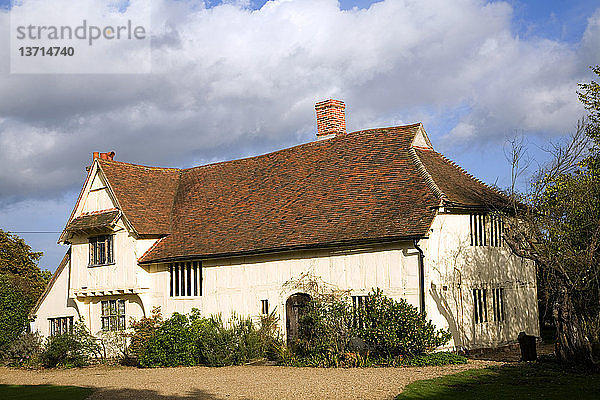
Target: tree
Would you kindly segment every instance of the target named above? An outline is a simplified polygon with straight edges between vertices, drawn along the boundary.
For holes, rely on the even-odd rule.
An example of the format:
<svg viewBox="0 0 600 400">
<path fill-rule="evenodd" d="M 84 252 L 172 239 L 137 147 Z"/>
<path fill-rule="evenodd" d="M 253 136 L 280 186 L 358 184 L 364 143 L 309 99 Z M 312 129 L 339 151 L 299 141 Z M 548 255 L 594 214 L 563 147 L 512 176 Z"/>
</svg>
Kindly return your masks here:
<svg viewBox="0 0 600 400">
<path fill-rule="evenodd" d="M 0 229 L 0 351 L 4 348 L 22 332 L 27 323 L 28 314 L 43 291 L 50 277 L 49 271 L 40 270 L 38 263 L 42 253 L 32 251 L 31 247 L 21 238 L 6 232 Z"/>
<path fill-rule="evenodd" d="M 518 218 L 508 218 L 505 235 L 506 242 L 515 254 L 535 261 L 538 269 L 540 295 L 551 305 L 553 321 L 557 331 L 556 354 L 561 361 L 596 366 L 600 364 L 600 145 L 600 86 L 593 81 L 588 84 L 580 84 L 579 96 L 589 115 L 578 122 L 576 131 L 566 143 L 553 145 L 549 150 L 552 156 L 550 162 L 539 170 L 535 177 L 529 193 L 520 195 L 513 194 L 514 206 L 512 214 Z M 513 169 L 519 169 L 518 164 L 522 149 L 517 146 L 513 148 Z M 593 72 L 600 76 L 600 67 L 594 67 Z"/>
</svg>

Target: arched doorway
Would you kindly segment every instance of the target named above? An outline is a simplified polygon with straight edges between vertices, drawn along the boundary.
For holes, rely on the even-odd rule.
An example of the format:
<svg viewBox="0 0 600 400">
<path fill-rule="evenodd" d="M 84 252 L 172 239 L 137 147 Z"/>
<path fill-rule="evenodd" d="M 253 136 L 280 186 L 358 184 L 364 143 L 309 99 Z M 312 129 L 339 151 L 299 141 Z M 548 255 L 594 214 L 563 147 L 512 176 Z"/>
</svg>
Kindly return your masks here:
<svg viewBox="0 0 600 400">
<path fill-rule="evenodd" d="M 289 297 L 286 302 L 286 321 L 287 343 L 291 343 L 298 338 L 300 319 L 310 299 L 309 295 L 305 293 L 296 293 Z"/>
</svg>

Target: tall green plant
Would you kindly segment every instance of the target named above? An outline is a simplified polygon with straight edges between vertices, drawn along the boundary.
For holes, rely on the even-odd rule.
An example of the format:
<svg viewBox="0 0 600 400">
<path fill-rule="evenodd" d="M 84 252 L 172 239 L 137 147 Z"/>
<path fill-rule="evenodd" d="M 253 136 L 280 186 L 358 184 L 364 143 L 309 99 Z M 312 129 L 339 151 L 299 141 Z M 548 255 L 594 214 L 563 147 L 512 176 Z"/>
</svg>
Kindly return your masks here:
<svg viewBox="0 0 600 400">
<path fill-rule="evenodd" d="M 398 301 L 385 296 L 381 290 L 376 289 L 367 296 L 363 307 L 353 308 L 347 296 L 317 296 L 310 301 L 300 320 L 299 338 L 298 342 L 290 344 L 299 357 L 305 359 L 310 365 L 335 366 L 344 365 L 358 353 L 362 353 L 362 357 L 369 357 L 383 361 L 387 360 L 395 364 L 393 360 L 406 356 L 410 357 L 424 354 L 448 342 L 452 336 L 445 330 L 439 330 L 421 313 L 403 299 Z"/>
<path fill-rule="evenodd" d="M 391 357 L 421 355 L 447 343 L 451 337 L 450 333 L 445 330 L 437 330 L 431 321 L 427 321 L 425 313 L 421 313 L 404 299 L 396 300 L 386 297 L 379 288 L 368 295 L 365 307 L 357 311 L 362 324 L 357 330 L 357 335 L 364 340 L 374 356 Z"/>
</svg>

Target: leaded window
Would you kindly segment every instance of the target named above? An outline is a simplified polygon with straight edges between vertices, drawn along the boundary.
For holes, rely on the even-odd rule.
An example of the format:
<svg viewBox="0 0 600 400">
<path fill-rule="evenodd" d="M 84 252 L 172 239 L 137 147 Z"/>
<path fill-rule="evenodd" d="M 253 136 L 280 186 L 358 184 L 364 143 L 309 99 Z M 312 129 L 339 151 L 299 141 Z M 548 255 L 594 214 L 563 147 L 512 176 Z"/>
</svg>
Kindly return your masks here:
<svg viewBox="0 0 600 400">
<path fill-rule="evenodd" d="M 124 330 L 126 326 L 126 319 L 125 300 L 108 300 L 104 301 L 101 301 L 102 313 L 101 319 L 102 321 L 102 331 L 111 331 Z"/>
<path fill-rule="evenodd" d="M 73 323 L 73 317 L 57 317 L 55 318 L 49 318 L 50 330 L 50 336 L 59 335 L 73 332 L 72 331 Z"/>
<path fill-rule="evenodd" d="M 103 235 L 89 238 L 89 265 L 95 266 L 98 265 L 105 265 L 114 263 L 114 244 L 113 235 Z"/>
</svg>

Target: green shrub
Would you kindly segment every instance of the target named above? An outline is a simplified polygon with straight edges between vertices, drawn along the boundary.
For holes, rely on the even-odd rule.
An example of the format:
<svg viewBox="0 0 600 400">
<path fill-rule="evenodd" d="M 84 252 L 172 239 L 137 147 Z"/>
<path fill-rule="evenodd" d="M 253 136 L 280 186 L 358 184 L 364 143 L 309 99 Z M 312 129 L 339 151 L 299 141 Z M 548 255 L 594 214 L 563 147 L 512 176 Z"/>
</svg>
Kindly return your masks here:
<svg viewBox="0 0 600 400">
<path fill-rule="evenodd" d="M 299 332 L 299 341 L 290 344 L 300 357 L 313 358 L 312 363 L 323 364 L 330 366 L 339 366 L 339 356 L 344 353 L 350 346 L 350 340 L 356 333 L 352 325 L 353 317 L 352 310 L 348 303 L 332 297 L 321 297 L 310 301 L 300 319 Z"/>
<path fill-rule="evenodd" d="M 1 356 L 4 363 L 9 366 L 15 367 L 19 367 L 35 365 L 38 363 L 40 354 L 42 349 L 42 337 L 37 333 L 25 333 L 11 343 L 5 351 L 3 351 Z"/>
<path fill-rule="evenodd" d="M 195 357 L 197 354 L 195 348 L 189 320 L 187 316 L 175 312 L 171 317 L 163 322 L 145 345 L 140 355 L 139 360 L 140 366 L 145 367 L 163 367 L 186 366 L 197 365 L 198 361 Z"/>
<path fill-rule="evenodd" d="M 43 366 L 47 368 L 53 368 L 58 366 L 67 368 L 74 367 L 82 367 L 88 365 L 91 358 L 93 357 L 97 358 L 101 357 L 101 348 L 97 343 L 95 338 L 89 333 L 82 320 L 80 320 L 73 325 L 73 329 L 71 333 L 56 335 L 47 338 L 43 350 L 40 355 L 40 360 Z"/>
<path fill-rule="evenodd" d="M 283 360 L 284 364 L 328 367 L 351 366 L 361 366 L 373 364 L 400 365 L 403 359 L 425 354 L 448 341 L 452 335 L 446 330 L 437 330 L 431 321 L 427 321 L 426 316 L 402 299 L 397 301 L 383 295 L 381 290 L 377 289 L 368 295 L 363 307 L 354 310 L 348 298 L 331 296 L 314 297 L 309 303 L 300 319 L 299 338 L 297 342 L 289 344 L 294 354 Z"/>
<path fill-rule="evenodd" d="M 133 364 L 137 363 L 144 347 L 154 335 L 157 330 L 161 325 L 163 321 L 160 307 L 153 307 L 150 317 L 145 317 L 137 321 L 131 317 L 130 324 L 131 332 L 123 335 L 129 338 L 129 344 L 123 361 L 127 364 Z"/>
<path fill-rule="evenodd" d="M 429 354 L 421 355 L 406 359 L 402 363 L 403 365 L 410 366 L 440 366 L 454 364 L 466 364 L 468 360 L 463 356 L 448 352 L 438 352 Z"/>
<path fill-rule="evenodd" d="M 175 313 L 168 319 L 161 323 L 157 320 L 144 324 L 136 323 L 131 326 L 135 328 L 132 337 L 141 337 L 141 332 L 135 333 L 136 329 L 143 329 L 149 337 L 138 353 L 139 366 L 146 367 L 186 366 L 196 365 L 219 366 L 238 365 L 266 357 L 277 358 L 278 350 L 284 343 L 276 334 L 276 325 L 277 321 L 273 314 L 262 318 L 260 327 L 256 327 L 250 318 L 242 318 L 234 315 L 224 324 L 220 316 L 202 317 L 196 309 L 188 316 Z"/>
<path fill-rule="evenodd" d="M 364 340 L 374 357 L 389 357 L 422 355 L 448 342 L 452 336 L 447 330 L 437 330 L 431 321 L 427 321 L 426 316 L 403 299 L 397 301 L 383 295 L 381 290 L 377 289 L 368 295 L 365 307 L 358 311 L 359 319 L 363 321 L 362 327 L 357 328 L 357 336 Z"/>
</svg>

